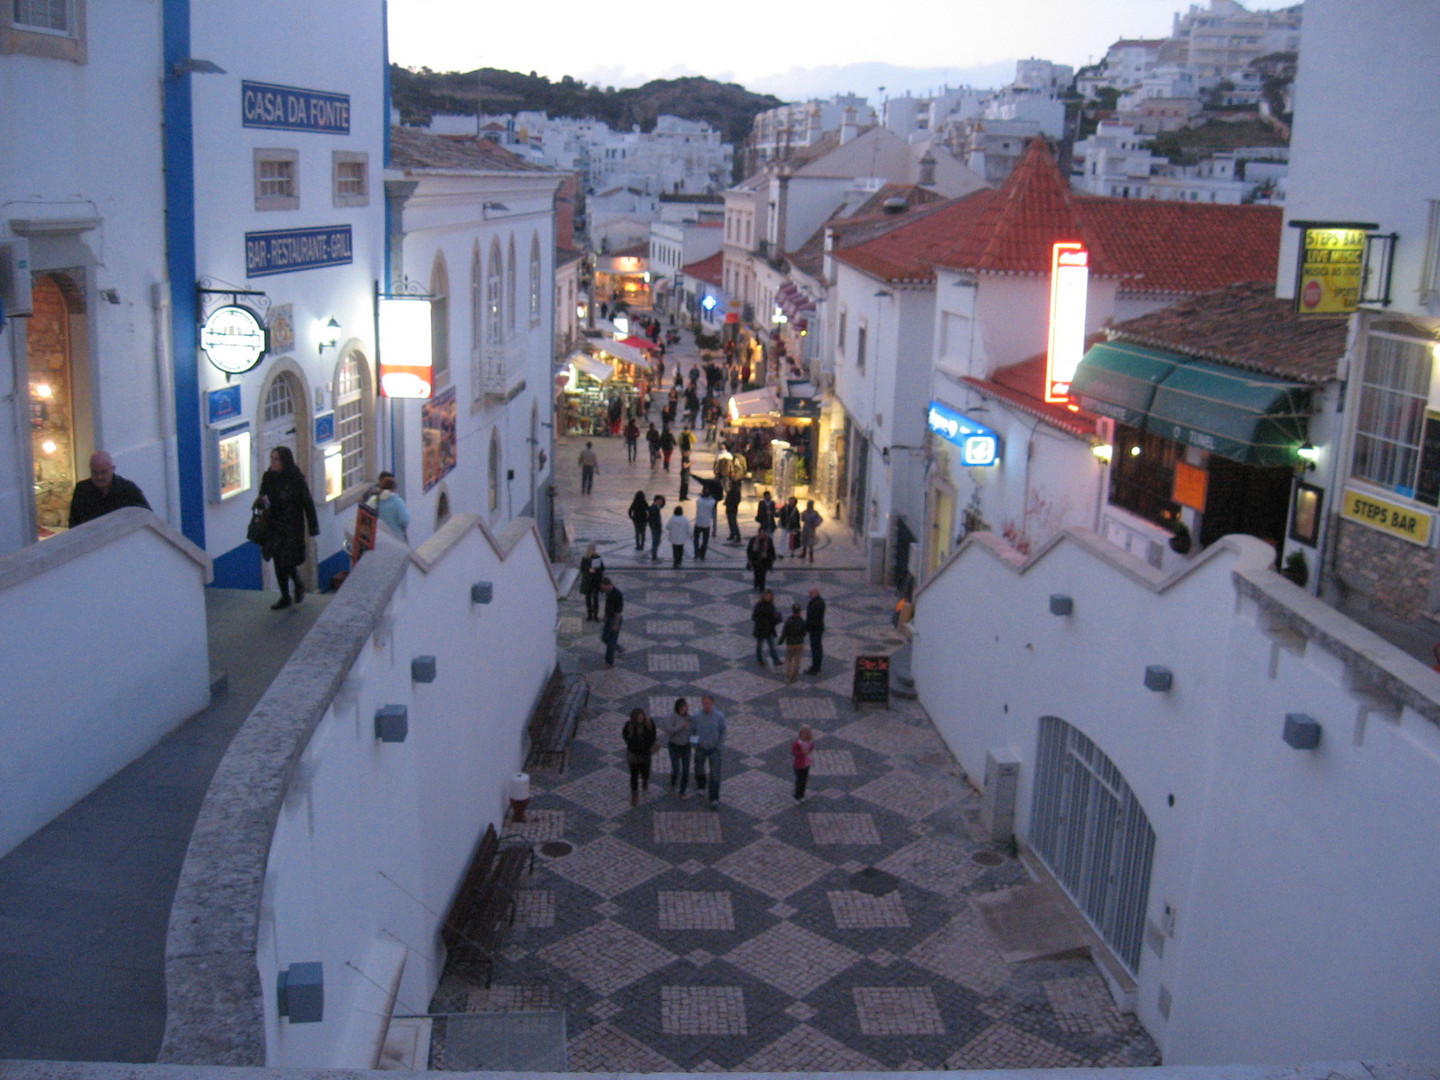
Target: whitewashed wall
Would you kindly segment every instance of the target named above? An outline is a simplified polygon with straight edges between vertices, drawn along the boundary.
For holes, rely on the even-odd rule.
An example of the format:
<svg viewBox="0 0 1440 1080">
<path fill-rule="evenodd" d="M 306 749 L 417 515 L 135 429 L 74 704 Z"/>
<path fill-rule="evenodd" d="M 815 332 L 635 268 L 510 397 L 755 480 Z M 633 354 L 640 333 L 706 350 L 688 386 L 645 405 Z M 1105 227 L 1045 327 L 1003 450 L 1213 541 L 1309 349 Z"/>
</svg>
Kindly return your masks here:
<svg viewBox="0 0 1440 1080">
<path fill-rule="evenodd" d="M 210 560 L 147 510 L 127 507 L 52 539 L 0 558 L 0 626 L 7 628 L 0 646 L 0 668 L 7 672 L 0 726 L 0 842 L 1 856 L 155 745 L 167 733 L 210 702 L 204 595 Z"/>
<path fill-rule="evenodd" d="M 232 741 L 200 813 L 172 911 L 167 951 L 168 1027 L 161 1061 L 374 1068 L 390 1011 L 423 1012 L 442 972 L 437 930 L 481 832 L 503 818 L 508 780 L 523 765 L 522 744 L 531 709 L 554 665 L 557 604 L 554 579 L 533 522 L 520 518 L 493 535 L 474 515 L 460 514 L 412 554 L 387 535 L 360 563 Z M 278 1018 L 276 972 L 313 960 L 324 964 L 324 1020 L 306 1025 Z M 407 706 L 409 733 L 401 743 L 378 742 L 373 724 L 377 709 L 391 704 Z M 436 657 L 437 677 L 431 684 L 412 683 L 411 662 L 422 654 Z M 494 585 L 491 603 L 472 604 L 471 585 L 483 581 Z"/>
<path fill-rule="evenodd" d="M 1175 914 L 1173 933 L 1159 933 L 1163 955 L 1147 943 L 1138 970 L 1137 1012 L 1170 1064 L 1297 1061 L 1307 1056 L 1439 1056 L 1440 936 L 1434 932 L 1434 901 L 1440 885 L 1440 677 L 1266 569 L 1274 553 L 1258 540 L 1230 536 L 1168 579 L 1082 530 L 1073 530 L 1026 563 L 989 534 L 969 540 L 917 597 L 914 673 L 922 702 L 974 782 L 982 781 L 987 749 L 1008 749 L 1021 760 L 1016 832 L 1023 843 L 1030 834 L 1038 719 L 1057 715 L 1092 739 L 1122 772 L 1157 833 L 1147 921 L 1161 927 L 1166 904 Z M 1308 713 L 1324 727 L 1318 750 L 1294 751 L 1280 739 L 1285 714 Z M 1143 688 L 1144 668 L 1153 663 L 1174 671 L 1174 689 L 1162 695 Z M 1051 616 L 1047 598 L 1057 592 L 1074 598 L 1072 616 Z M 1172 1002 L 1167 1020 L 1159 1006 L 1163 987 Z"/>
</svg>

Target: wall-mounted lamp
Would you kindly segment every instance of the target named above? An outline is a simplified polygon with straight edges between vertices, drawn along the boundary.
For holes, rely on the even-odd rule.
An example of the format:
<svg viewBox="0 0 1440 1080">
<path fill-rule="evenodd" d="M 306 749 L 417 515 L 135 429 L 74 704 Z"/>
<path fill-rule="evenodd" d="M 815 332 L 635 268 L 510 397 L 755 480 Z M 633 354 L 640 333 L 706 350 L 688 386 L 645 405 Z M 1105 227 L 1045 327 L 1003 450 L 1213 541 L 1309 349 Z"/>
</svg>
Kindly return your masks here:
<svg viewBox="0 0 1440 1080">
<path fill-rule="evenodd" d="M 471 585 L 470 595 L 472 604 L 490 604 L 493 600 L 493 582 L 477 582 Z"/>
<path fill-rule="evenodd" d="M 322 356 L 326 349 L 338 347 L 339 333 L 341 327 L 337 320 L 332 316 L 328 322 L 321 330 L 319 337 L 319 352 Z"/>
<path fill-rule="evenodd" d="M 509 212 L 509 208 L 501 202 L 495 201 L 487 201 L 482 204 L 482 215 L 487 218 L 490 211 Z"/>
<path fill-rule="evenodd" d="M 1285 743 L 1295 749 L 1308 750 L 1317 748 L 1321 741 L 1322 730 L 1320 724 L 1307 714 L 1286 713 L 1282 737 Z"/>
<path fill-rule="evenodd" d="M 1312 471 L 1316 469 L 1320 451 L 1314 445 L 1307 441 L 1296 450 L 1297 464 L 1297 471 L 1303 473 Z"/>
<path fill-rule="evenodd" d="M 873 295 L 877 298 L 893 298 L 893 293 L 887 290 L 882 289 L 877 291 Z"/>
<path fill-rule="evenodd" d="M 194 73 L 227 74 L 226 70 L 213 62 L 201 59 L 187 57 L 174 63 L 170 69 L 170 76 L 175 77 Z"/>
<path fill-rule="evenodd" d="M 1070 616 L 1073 612 L 1073 598 L 1063 594 L 1051 594 L 1049 598 L 1049 612 L 1055 616 Z"/>
<path fill-rule="evenodd" d="M 277 972 L 277 1004 L 279 1016 L 289 1019 L 291 1024 L 321 1022 L 323 1018 L 324 997 L 323 992 L 323 966 L 321 962 L 304 962 L 290 965 L 288 969 Z"/>
<path fill-rule="evenodd" d="M 1173 684 L 1173 674 L 1169 668 L 1157 665 L 1150 665 L 1145 668 L 1144 681 L 1145 688 L 1153 692 L 1162 693 L 1169 692 Z"/>
<path fill-rule="evenodd" d="M 376 711 L 374 718 L 375 738 L 384 743 L 403 743 L 408 735 L 408 708 L 401 704 L 390 704 L 383 706 Z"/>
<path fill-rule="evenodd" d="M 1103 464 L 1107 465 L 1111 462 L 1113 454 L 1113 446 L 1108 443 L 1097 443 L 1092 446 L 1092 452 L 1097 459 Z"/>
<path fill-rule="evenodd" d="M 1141 447 L 1138 445 L 1132 445 L 1129 452 L 1131 457 L 1137 457 L 1141 455 Z"/>
<path fill-rule="evenodd" d="M 437 670 L 436 656 L 431 655 L 422 655 L 412 658 L 411 672 L 412 682 L 419 683 L 432 683 L 436 680 Z"/>
</svg>

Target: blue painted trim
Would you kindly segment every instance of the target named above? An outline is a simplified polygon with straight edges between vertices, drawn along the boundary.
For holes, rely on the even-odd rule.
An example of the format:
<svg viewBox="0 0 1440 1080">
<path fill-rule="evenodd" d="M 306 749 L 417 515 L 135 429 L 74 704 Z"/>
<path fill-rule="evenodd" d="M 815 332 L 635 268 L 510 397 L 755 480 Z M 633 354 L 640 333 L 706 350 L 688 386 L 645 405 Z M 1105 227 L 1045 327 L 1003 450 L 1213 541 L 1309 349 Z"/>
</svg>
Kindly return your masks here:
<svg viewBox="0 0 1440 1080">
<path fill-rule="evenodd" d="M 343 549 L 342 549 L 319 563 L 317 567 L 317 585 L 321 592 L 329 591 L 330 582 L 334 575 L 341 572 L 348 572 L 351 567 L 350 558 Z"/>
<path fill-rule="evenodd" d="M 247 542 L 213 559 L 213 577 L 211 587 L 220 588 L 260 590 L 263 586 L 261 548 L 255 544 Z"/>
<path fill-rule="evenodd" d="M 197 279 L 193 120 L 190 74 L 171 75 L 175 65 L 190 55 L 190 0 L 163 0 L 163 62 L 167 263 L 171 292 L 171 318 L 177 459 L 182 533 L 203 550 L 205 546 L 204 464 L 198 360 Z"/>
</svg>

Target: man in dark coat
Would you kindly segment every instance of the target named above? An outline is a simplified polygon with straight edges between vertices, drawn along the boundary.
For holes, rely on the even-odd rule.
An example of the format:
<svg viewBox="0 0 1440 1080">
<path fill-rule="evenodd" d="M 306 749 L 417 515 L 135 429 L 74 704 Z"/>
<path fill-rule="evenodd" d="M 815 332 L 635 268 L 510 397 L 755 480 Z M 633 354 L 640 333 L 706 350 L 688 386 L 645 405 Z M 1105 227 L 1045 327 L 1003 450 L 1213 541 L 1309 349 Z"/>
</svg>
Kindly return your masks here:
<svg viewBox="0 0 1440 1080">
<path fill-rule="evenodd" d="M 724 498 L 724 505 L 729 533 L 728 541 L 733 544 L 738 544 L 743 540 L 738 522 L 738 513 L 742 499 L 741 486 L 737 479 L 730 479 Z"/>
<path fill-rule="evenodd" d="M 823 655 L 823 646 L 822 642 L 825 626 L 826 602 L 821 595 L 818 588 L 812 587 L 810 591 L 806 614 L 806 624 L 810 642 L 811 664 L 807 670 L 808 674 L 821 674 Z"/>
<path fill-rule="evenodd" d="M 79 482 L 74 488 L 69 514 L 69 527 L 72 528 L 121 508 L 135 506 L 151 509 L 140 488 L 134 483 L 116 474 L 113 460 L 107 452 L 100 450 L 92 454 L 90 460 L 90 478 Z"/>
<path fill-rule="evenodd" d="M 605 668 L 613 668 L 622 622 L 624 599 L 622 592 L 613 585 L 608 575 L 601 580 L 601 592 L 605 599 L 601 636 L 601 640 L 605 645 Z"/>
<path fill-rule="evenodd" d="M 749 542 L 746 552 L 748 569 L 752 570 L 755 590 L 764 593 L 766 577 L 775 560 L 775 549 L 769 533 L 761 528 Z"/>
</svg>

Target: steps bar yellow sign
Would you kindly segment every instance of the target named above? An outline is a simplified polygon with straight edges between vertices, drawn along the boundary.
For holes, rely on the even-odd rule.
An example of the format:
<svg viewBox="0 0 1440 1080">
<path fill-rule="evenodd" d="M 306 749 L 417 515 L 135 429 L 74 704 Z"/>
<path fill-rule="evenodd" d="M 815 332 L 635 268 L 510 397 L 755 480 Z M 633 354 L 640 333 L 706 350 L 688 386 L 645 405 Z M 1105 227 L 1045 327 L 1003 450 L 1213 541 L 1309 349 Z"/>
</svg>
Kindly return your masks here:
<svg viewBox="0 0 1440 1080">
<path fill-rule="evenodd" d="M 1344 492 L 1341 516 L 1422 546 L 1429 546 L 1434 518 L 1431 514 L 1413 507 L 1394 503 L 1367 493 L 1348 488 Z"/>
</svg>

